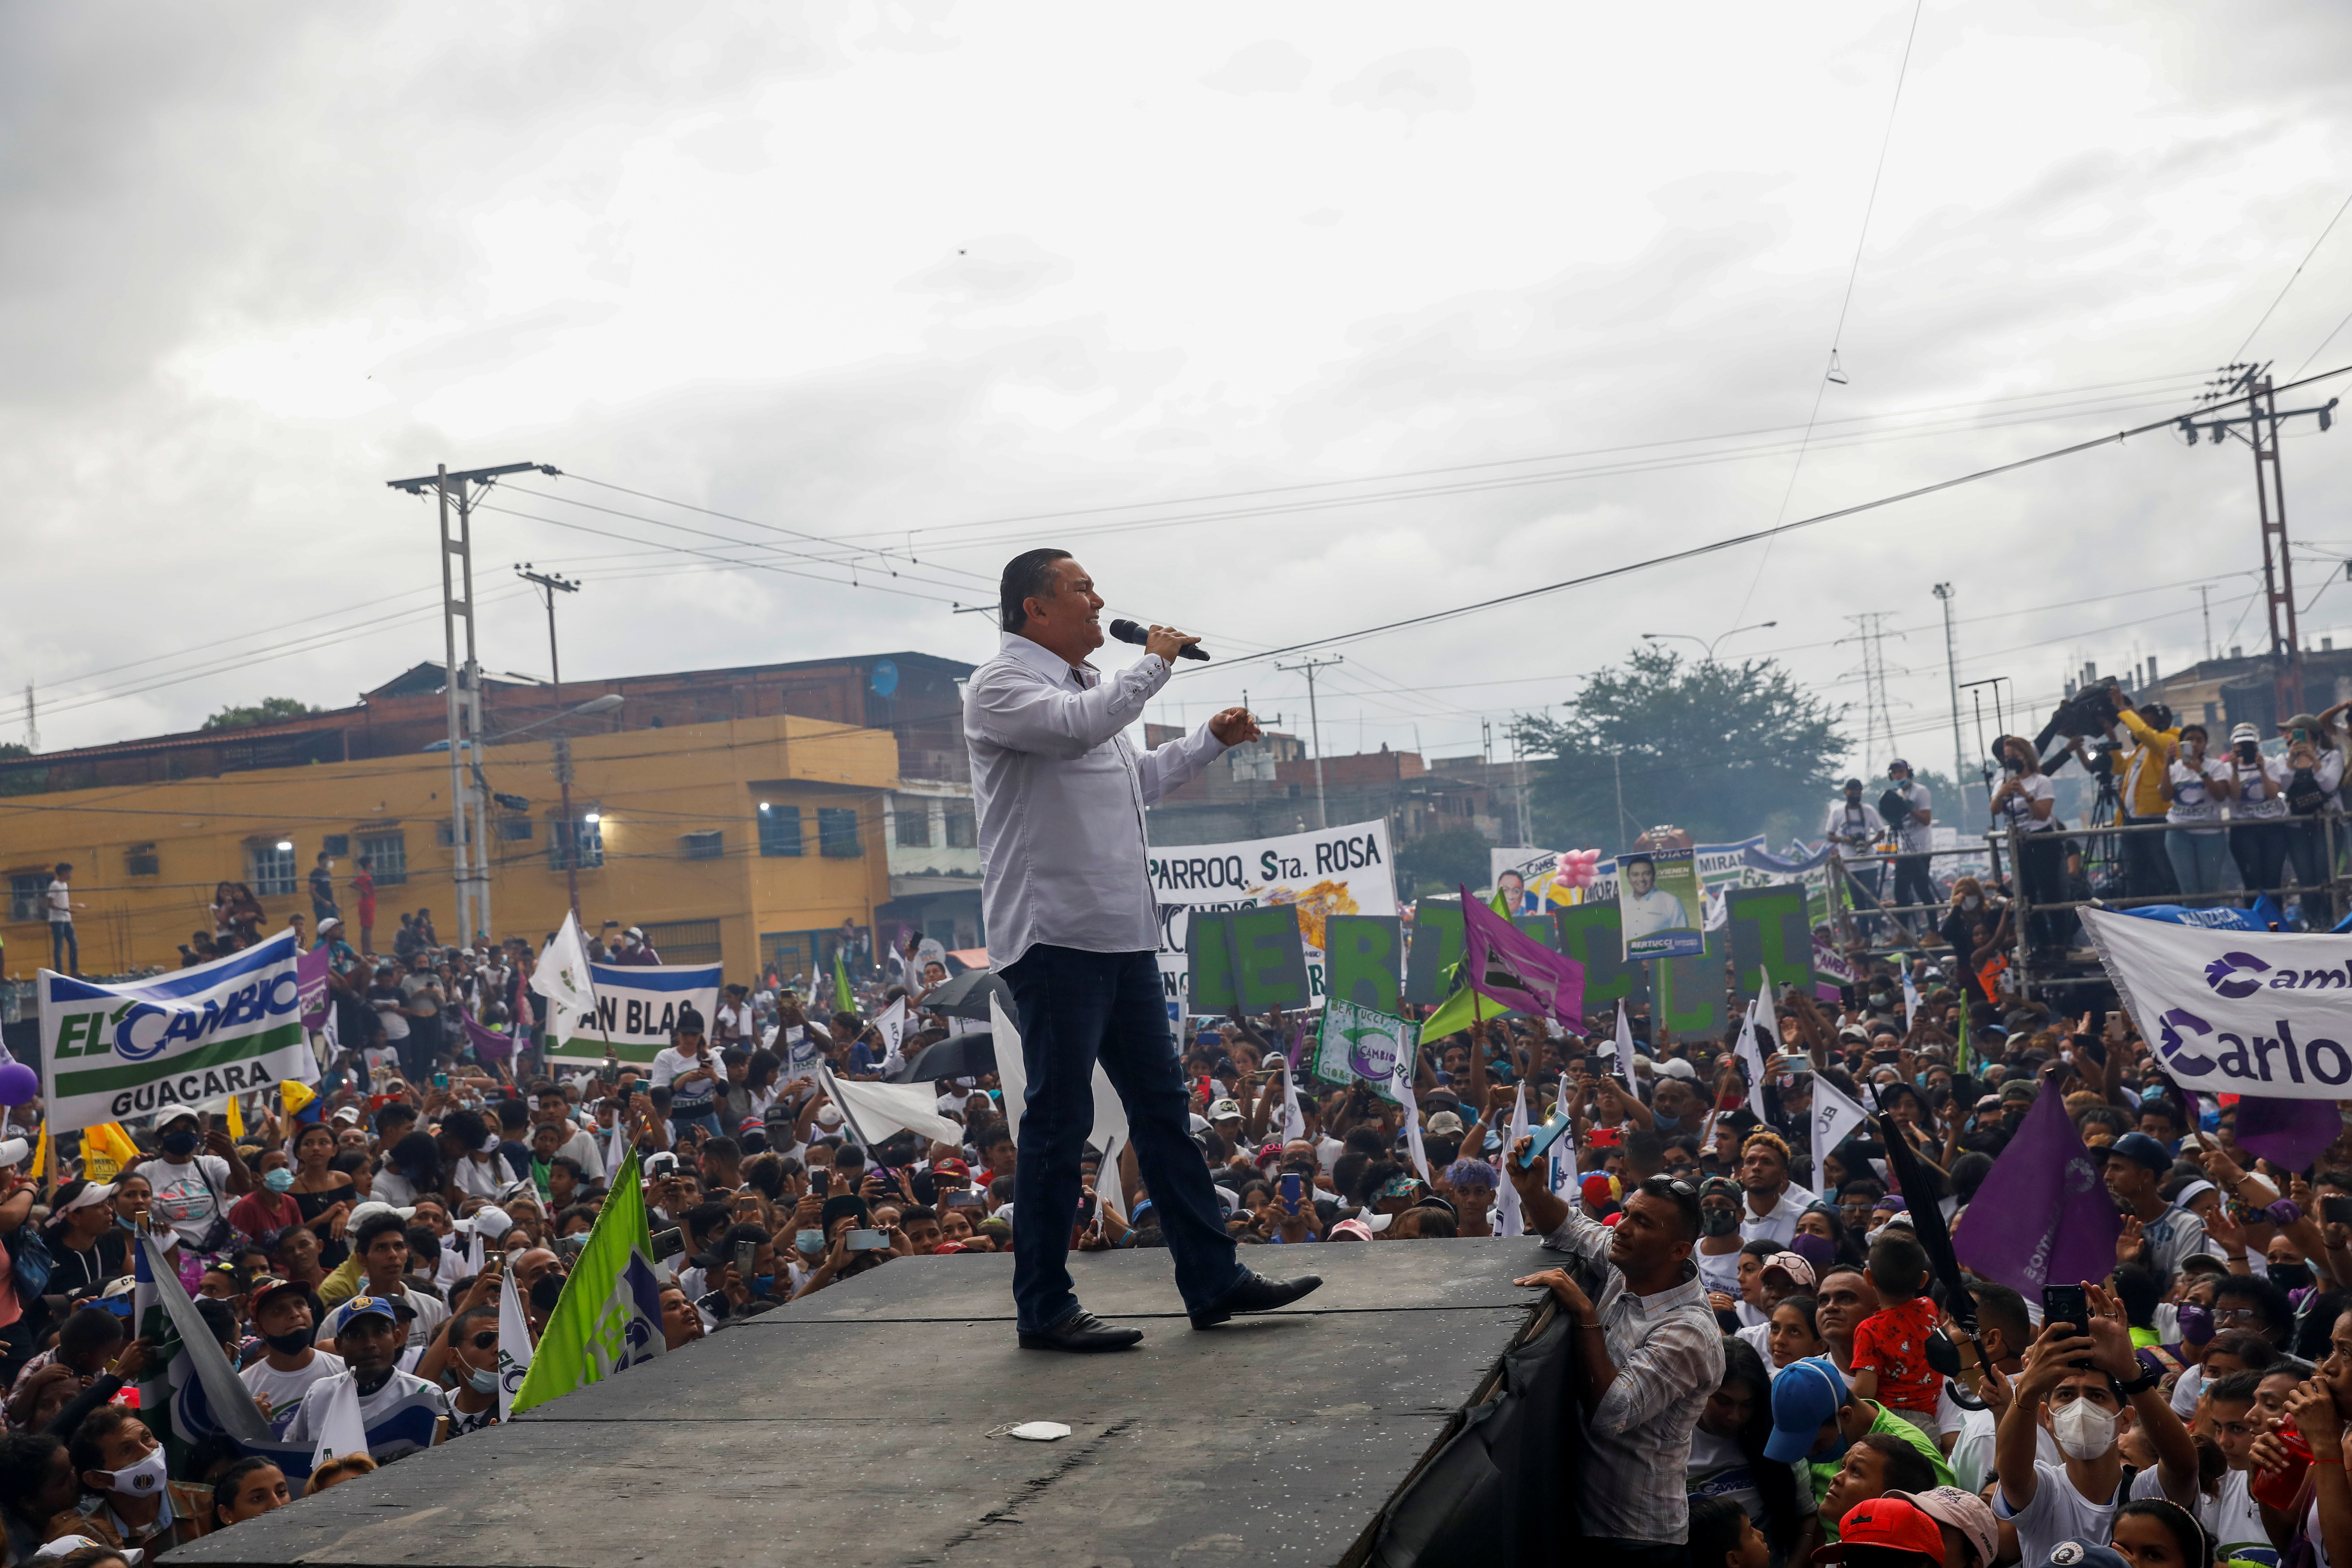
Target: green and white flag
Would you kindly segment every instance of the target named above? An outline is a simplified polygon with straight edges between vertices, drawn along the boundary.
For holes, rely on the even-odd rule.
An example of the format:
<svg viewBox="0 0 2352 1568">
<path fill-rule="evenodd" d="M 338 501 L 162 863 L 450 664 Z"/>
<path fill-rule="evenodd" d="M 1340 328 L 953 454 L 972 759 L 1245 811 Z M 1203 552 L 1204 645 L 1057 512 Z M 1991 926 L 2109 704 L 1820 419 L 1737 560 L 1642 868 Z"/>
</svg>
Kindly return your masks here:
<svg viewBox="0 0 2352 1568">
<path fill-rule="evenodd" d="M 612 1179 L 610 1193 L 569 1278 L 511 1404 L 515 1415 L 665 1352 L 660 1300 L 635 1150 L 631 1147 Z"/>
<path fill-rule="evenodd" d="M 280 1079 L 316 1083 L 319 1067 L 302 1024 L 296 936 L 290 930 L 225 959 L 126 984 L 101 985 L 45 970 L 38 973 L 39 1069 L 52 1133 L 152 1114 L 168 1107 L 198 1105 L 249 1091 L 274 1090 Z"/>
<path fill-rule="evenodd" d="M 1419 1031 L 1413 1023 L 1334 997 L 1326 1004 L 1312 1066 L 1316 1077 L 1337 1084 L 1362 1080 L 1386 1098 L 1394 1099 L 1392 1081 L 1400 1059 L 1410 1068 Z"/>
</svg>

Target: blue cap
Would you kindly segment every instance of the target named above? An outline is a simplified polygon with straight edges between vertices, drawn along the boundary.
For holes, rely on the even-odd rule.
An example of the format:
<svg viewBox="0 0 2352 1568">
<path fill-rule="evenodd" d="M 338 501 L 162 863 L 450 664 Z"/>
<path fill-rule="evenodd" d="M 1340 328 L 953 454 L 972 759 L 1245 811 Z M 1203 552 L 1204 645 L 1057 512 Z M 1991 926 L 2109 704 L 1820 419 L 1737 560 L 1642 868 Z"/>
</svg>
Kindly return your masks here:
<svg viewBox="0 0 2352 1568">
<path fill-rule="evenodd" d="M 1827 1355 L 1801 1359 L 1790 1364 L 1771 1383 L 1770 1394 L 1773 1431 L 1764 1448 L 1767 1458 L 1790 1464 L 1810 1457 L 1823 1424 L 1832 1419 L 1846 1399 L 1846 1384 Z M 1838 1447 L 1827 1458 L 1843 1453 L 1846 1445 L 1841 1433 Z"/>
<path fill-rule="evenodd" d="M 352 1299 L 338 1310 L 334 1319 L 334 1331 L 339 1335 L 356 1319 L 365 1316 L 380 1316 L 396 1324 L 400 1310 L 405 1309 L 407 1303 L 379 1296 L 360 1295 Z"/>
<path fill-rule="evenodd" d="M 2174 1163 L 2172 1155 L 2162 1142 L 2144 1132 L 2131 1131 L 2116 1140 L 2105 1152 L 2108 1157 L 2125 1157 L 2161 1173 L 2168 1170 Z"/>
</svg>

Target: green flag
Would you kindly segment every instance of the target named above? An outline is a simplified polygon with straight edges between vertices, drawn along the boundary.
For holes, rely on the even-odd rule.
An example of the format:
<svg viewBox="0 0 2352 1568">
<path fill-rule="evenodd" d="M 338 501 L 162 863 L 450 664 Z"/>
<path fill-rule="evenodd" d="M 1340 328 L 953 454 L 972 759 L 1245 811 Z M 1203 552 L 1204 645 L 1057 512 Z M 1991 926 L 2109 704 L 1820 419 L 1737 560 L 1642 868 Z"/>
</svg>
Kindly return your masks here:
<svg viewBox="0 0 2352 1568">
<path fill-rule="evenodd" d="M 850 982 L 846 971 L 844 952 L 837 949 L 835 966 L 835 1012 L 854 1014 L 856 1010 Z"/>
<path fill-rule="evenodd" d="M 613 1178 L 610 1193 L 554 1308 L 512 1405 L 515 1415 L 665 1352 L 659 1297 L 635 1151 L 631 1147 Z"/>
<path fill-rule="evenodd" d="M 1971 1045 L 1969 1028 L 1968 990 L 1964 974 L 1958 1001 L 1958 1039 L 1955 1053 L 1955 1070 L 1963 1074 L 1973 1074 Z"/>
</svg>

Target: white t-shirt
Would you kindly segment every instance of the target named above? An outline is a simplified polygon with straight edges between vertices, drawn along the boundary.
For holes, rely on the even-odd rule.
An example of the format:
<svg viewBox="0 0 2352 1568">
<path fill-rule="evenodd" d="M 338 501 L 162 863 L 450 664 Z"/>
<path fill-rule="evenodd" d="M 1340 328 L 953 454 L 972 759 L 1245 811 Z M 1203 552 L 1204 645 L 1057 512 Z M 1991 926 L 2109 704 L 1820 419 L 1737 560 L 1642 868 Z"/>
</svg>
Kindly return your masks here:
<svg viewBox="0 0 2352 1568">
<path fill-rule="evenodd" d="M 2264 1528 L 2259 1504 L 2249 1493 L 2250 1472 L 2233 1469 L 2223 1472 L 2218 1497 L 2200 1497 L 2197 1508 L 2199 1521 L 2218 1545 L 2217 1557 L 2223 1561 L 2241 1559 L 2264 1564 L 2277 1564 L 2280 1555 Z"/>
<path fill-rule="evenodd" d="M 2012 825 L 2024 833 L 2056 831 L 2058 824 L 2054 812 L 2048 817 L 2037 820 L 2032 810 L 2032 803 L 2055 800 L 2053 786 L 2046 775 L 2037 773 L 2019 775 L 2015 781 L 2019 789 L 2001 802 L 2000 810 L 2004 825 Z"/>
<path fill-rule="evenodd" d="M 498 1154 L 494 1153 L 484 1159 L 470 1154 L 457 1159 L 453 1174 L 454 1183 L 461 1194 L 494 1200 L 507 1182 L 507 1167 Z"/>
<path fill-rule="evenodd" d="M 68 886 L 63 879 L 53 879 L 46 888 L 47 919 L 50 923 L 69 923 L 73 918 Z"/>
<path fill-rule="evenodd" d="M 414 1396 L 426 1395 L 441 1415 L 447 1415 L 447 1399 L 440 1388 L 408 1372 L 395 1370 L 373 1394 L 360 1396 L 358 1403 L 363 1426 L 385 1415 L 394 1405 Z M 313 1384 L 304 1396 L 299 1412 L 284 1436 L 289 1442 L 315 1444 L 323 1434 L 327 1409 L 337 1382 L 352 1376 L 347 1370 Z M 424 1445 L 403 1443 L 380 1450 L 371 1447 L 371 1454 L 381 1463 L 402 1456 Z"/>
<path fill-rule="evenodd" d="M 394 1208 L 413 1207 L 420 1193 L 405 1175 L 388 1164 L 379 1168 L 373 1174 L 370 1189 L 370 1199 L 386 1204 Z"/>
<path fill-rule="evenodd" d="M 1764 1501 L 1750 1462 L 1737 1442 L 1694 1426 L 1690 1436 L 1690 1447 L 1686 1468 L 1686 1487 L 1692 1502 L 1707 1498 L 1728 1498 L 1739 1503 L 1750 1519 L 1761 1523 L 1764 1518 Z"/>
<path fill-rule="evenodd" d="M 2192 765 L 2184 752 L 2170 764 L 2168 773 L 2175 796 L 2167 815 L 2168 823 L 2219 823 L 2221 804 L 2212 794 L 2211 784 L 2229 777 L 2228 764 L 2209 756 L 2201 765 Z"/>
<path fill-rule="evenodd" d="M 185 1245 L 197 1246 L 216 1215 L 223 1213 L 230 1169 L 225 1158 L 200 1152 L 183 1164 L 159 1158 L 148 1160 L 136 1167 L 134 1173 L 147 1179 L 152 1191 L 152 1214 L 170 1222 Z"/>
<path fill-rule="evenodd" d="M 1870 853 L 1885 837 L 1885 825 L 1874 806 L 1865 801 L 1850 804 L 1841 797 L 1830 805 L 1823 835 L 1846 853 Z"/>
<path fill-rule="evenodd" d="M 1771 1367 L 1769 1347 L 1770 1321 L 1768 1317 L 1762 1321 L 1736 1331 L 1736 1337 L 1748 1343 L 1765 1363 L 1769 1372 L 1776 1375 L 1778 1370 Z"/>
<path fill-rule="evenodd" d="M 2263 821 L 2283 818 L 2288 814 L 2284 793 L 2286 780 L 2283 756 L 2259 760 L 2253 764 L 2242 763 L 2232 751 L 2222 761 L 2222 769 L 2236 785 L 2236 798 L 2231 803 L 2230 815 L 2236 821 Z M 2256 795 L 2266 795 L 2266 798 L 2255 799 Z"/>
<path fill-rule="evenodd" d="M 1721 1292 L 1738 1303 L 1741 1294 L 1738 1275 L 1738 1263 L 1744 1252 L 1740 1249 L 1713 1256 L 1694 1247 L 1692 1255 L 1703 1290 Z"/>
<path fill-rule="evenodd" d="M 244 1369 L 239 1374 L 241 1381 L 257 1398 L 264 1399 L 273 1410 L 283 1411 L 300 1400 L 310 1385 L 326 1377 L 345 1370 L 345 1362 L 333 1352 L 312 1349 L 310 1364 L 292 1372 L 276 1370 L 264 1359 Z"/>
<path fill-rule="evenodd" d="M 2111 1539 L 2113 1518 L 2127 1489 L 2130 1500 L 2163 1498 L 2158 1470 L 2151 1468 L 2136 1474 L 2127 1489 L 2119 1487 L 2117 1495 L 2099 1503 L 2084 1497 L 2068 1478 L 2063 1466 L 2038 1459 L 2034 1467 L 2038 1484 L 2033 1500 L 2023 1510 L 2011 1510 L 2004 1491 L 1995 1491 L 1995 1514 L 2014 1522 L 2022 1563 L 2046 1563 L 2053 1548 L 2065 1541 L 2105 1544 Z"/>
<path fill-rule="evenodd" d="M 652 1087 L 672 1089 L 672 1115 L 698 1115 L 711 1109 L 717 1096 L 719 1066 L 715 1053 L 707 1052 L 700 1059 L 672 1047 L 664 1047 L 654 1058 Z M 676 1080 L 682 1075 L 697 1069 L 706 1069 L 712 1075 L 682 1089 L 676 1087 Z"/>
</svg>

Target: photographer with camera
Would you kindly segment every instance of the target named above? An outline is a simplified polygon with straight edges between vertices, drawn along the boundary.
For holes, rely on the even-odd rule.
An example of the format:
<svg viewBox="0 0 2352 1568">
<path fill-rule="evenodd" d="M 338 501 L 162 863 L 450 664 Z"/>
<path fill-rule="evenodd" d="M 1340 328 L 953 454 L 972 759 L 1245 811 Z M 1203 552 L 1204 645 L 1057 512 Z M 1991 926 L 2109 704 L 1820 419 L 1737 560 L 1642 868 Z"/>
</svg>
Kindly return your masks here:
<svg viewBox="0 0 2352 1568">
<path fill-rule="evenodd" d="M 2020 889 L 2029 906 L 2028 934 L 2034 950 L 2046 953 L 2063 947 L 2063 935 L 2073 925 L 2071 913 L 2053 914 L 2044 906 L 2065 899 L 2065 844 L 2058 830 L 2063 826 L 2054 816 L 2054 792 L 2049 778 L 2042 772 L 2038 753 L 2032 744 L 2018 736 L 2001 736 L 1996 743 L 1996 752 L 2005 777 L 1990 796 L 1990 815 L 1995 825 L 2014 829 L 2017 837 L 2017 874 Z"/>
<path fill-rule="evenodd" d="M 2120 815 L 2124 826 L 2143 826 L 2166 823 L 2168 802 L 2162 793 L 2161 784 L 2179 739 L 2179 725 L 2168 707 L 2158 700 L 2137 708 L 2127 703 L 2118 707 L 2117 719 L 2134 743 L 2123 763 L 2119 779 Z M 2179 891 L 2165 848 L 2165 835 L 2147 833 L 2120 836 L 2124 857 L 2126 897 L 2155 898 L 2173 895 Z"/>
<path fill-rule="evenodd" d="M 2220 891 L 2227 843 L 2221 826 L 2221 805 L 2229 798 L 2231 773 L 2228 765 L 2207 755 L 2208 734 L 2202 724 L 2181 725 L 2177 744 L 2159 785 L 2168 805 L 2167 819 L 2172 829 L 2165 835 L 2166 848 L 2180 894 L 2185 897 Z"/>
<path fill-rule="evenodd" d="M 2283 840 L 2300 887 L 2308 890 L 2323 886 L 2329 872 L 2325 835 L 2319 817 L 2323 812 L 2341 809 L 2340 790 L 2346 757 L 2321 715 L 2295 714 L 2280 726 L 2287 742 L 2284 753 L 2272 761 L 2288 814 L 2282 825 Z M 2352 704 L 2339 704 L 2331 715 Z"/>
<path fill-rule="evenodd" d="M 1877 809 L 1863 800 L 1863 784 L 1857 777 L 1845 780 L 1842 797 L 1831 805 L 1823 831 L 1824 838 L 1845 858 L 1845 874 L 1865 898 L 1859 902 L 1864 909 L 1874 909 L 1880 902 L 1882 863 L 1874 860 L 1853 864 L 1853 858 L 1874 854 L 1886 835 L 1886 825 Z"/>
<path fill-rule="evenodd" d="M 1929 871 L 1928 852 L 1932 847 L 1930 793 L 1914 778 L 1910 764 L 1899 757 L 1889 763 L 1890 788 L 1882 794 L 1878 808 L 1883 819 L 1893 827 L 1898 856 L 1895 862 L 1894 902 L 1899 906 L 1935 906 L 1938 900 Z M 1923 916 L 1922 923 L 1933 926 L 1933 913 Z"/>
<path fill-rule="evenodd" d="M 2241 723 L 2232 729 L 2229 753 L 2220 760 L 2230 774 L 2231 826 L 2228 836 L 2229 849 L 2245 889 L 2251 894 L 2274 889 L 2281 885 L 2287 849 L 2285 780 L 2273 770 L 2285 760 L 2263 758 L 2257 729 L 2252 723 Z"/>
</svg>

